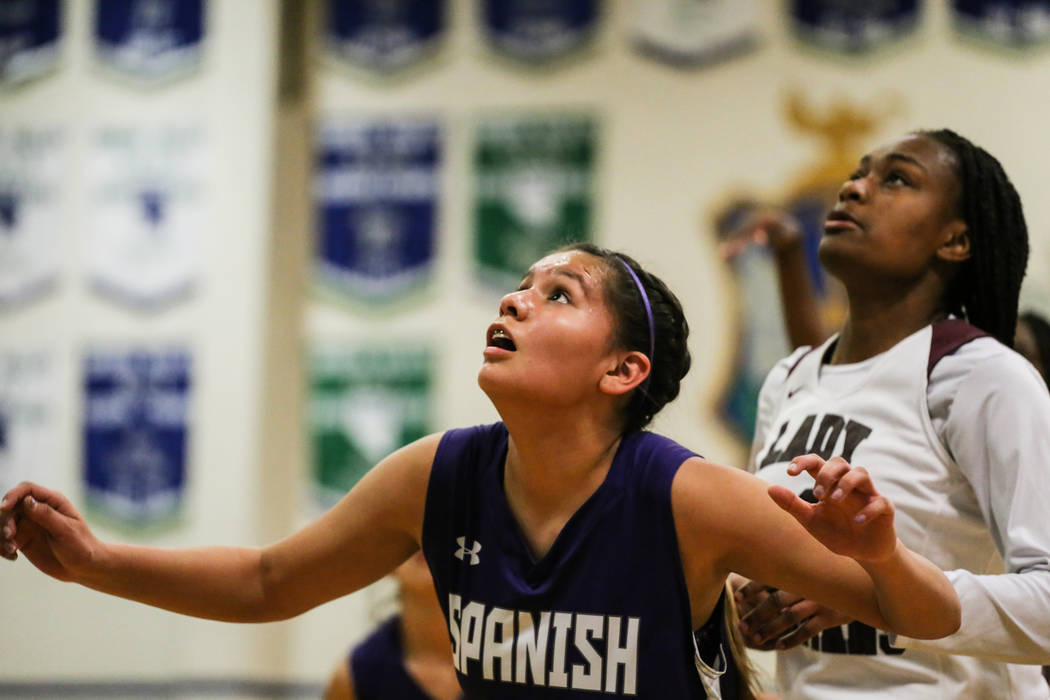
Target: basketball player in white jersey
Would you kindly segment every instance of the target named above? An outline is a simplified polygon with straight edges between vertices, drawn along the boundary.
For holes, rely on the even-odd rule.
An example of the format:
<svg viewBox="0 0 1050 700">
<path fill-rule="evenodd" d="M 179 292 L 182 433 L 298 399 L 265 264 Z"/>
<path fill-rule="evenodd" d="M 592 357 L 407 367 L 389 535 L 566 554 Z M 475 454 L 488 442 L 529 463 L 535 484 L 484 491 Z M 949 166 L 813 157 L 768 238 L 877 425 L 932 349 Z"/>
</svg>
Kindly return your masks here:
<svg viewBox="0 0 1050 700">
<path fill-rule="evenodd" d="M 1027 232 L 1019 197 L 996 159 L 964 138 L 947 131 L 914 133 L 870 153 L 841 189 L 818 250 L 822 264 L 847 289 L 848 315 L 841 330 L 826 341 L 816 325 L 799 320 L 819 318 L 805 279 L 796 280 L 795 293 L 784 299 L 792 338 L 807 343 L 771 370 L 761 392 L 750 469 L 773 483 L 795 454 L 839 455 L 870 470 L 899 508 L 901 540 L 947 570 L 964 606 L 962 629 L 945 639 L 927 643 L 884 634 L 787 591 L 775 591 L 757 582 L 737 586 L 747 640 L 755 648 L 778 649 L 778 683 L 785 698 L 961 698 L 1046 699 L 1050 694 L 1037 665 L 1050 662 L 1050 396 L 1035 369 L 1013 350 L 1019 292 L 1028 254 Z M 784 269 L 800 269 L 789 220 L 770 214 L 756 221 Z M 805 499 L 822 496 L 808 484 L 791 485 Z"/>
</svg>

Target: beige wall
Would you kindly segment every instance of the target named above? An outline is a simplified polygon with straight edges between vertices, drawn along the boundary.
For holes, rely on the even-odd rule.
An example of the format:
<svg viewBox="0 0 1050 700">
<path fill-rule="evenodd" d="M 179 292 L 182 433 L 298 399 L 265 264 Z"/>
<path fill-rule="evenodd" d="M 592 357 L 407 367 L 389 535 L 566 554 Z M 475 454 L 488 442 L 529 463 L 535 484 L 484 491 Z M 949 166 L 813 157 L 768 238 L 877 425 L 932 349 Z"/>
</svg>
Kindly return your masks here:
<svg viewBox="0 0 1050 700">
<path fill-rule="evenodd" d="M 1050 312 L 1050 204 L 1043 170 L 1050 139 L 1050 49 L 1022 58 L 961 44 L 950 35 L 944 2 L 932 1 L 918 37 L 864 60 L 841 61 L 803 50 L 788 39 L 777 2 L 761 3 L 762 43 L 757 51 L 716 66 L 681 71 L 641 58 L 626 43 L 631 4 L 611 1 L 601 33 L 587 53 L 550 71 L 530 72 L 491 57 L 476 36 L 472 1 L 455 0 L 449 41 L 432 64 L 387 84 L 314 63 L 312 101 L 281 113 L 275 103 L 278 7 L 273 0 L 213 0 L 209 16 L 213 42 L 200 75 L 144 96 L 93 74 L 87 56 L 88 3 L 68 3 L 69 44 L 59 75 L 0 97 L 0 121 L 49 117 L 80 140 L 89 125 L 132 113 L 144 118 L 197 115 L 208 123 L 214 220 L 203 236 L 203 286 L 194 298 L 158 315 L 130 314 L 85 291 L 77 246 L 77 224 L 83 190 L 76 148 L 70 169 L 63 280 L 56 293 L 21 310 L 0 314 L 0 343 L 47 342 L 60 351 L 59 452 L 55 486 L 79 493 L 79 351 L 92 339 L 185 339 L 194 351 L 193 433 L 186 523 L 155 544 L 263 543 L 305 521 L 305 452 L 301 433 L 299 349 L 310 339 L 428 337 L 442 360 L 436 382 L 435 429 L 493 420 L 496 414 L 474 383 L 484 330 L 495 312 L 497 297 L 475 287 L 469 265 L 470 144 L 474 120 L 495 110 L 585 109 L 601 120 L 596 235 L 606 245 L 627 250 L 677 290 L 690 317 L 694 365 L 679 399 L 661 414 L 656 427 L 716 460 L 741 463 L 745 451 L 714 419 L 711 406 L 731 359 L 730 279 L 716 256 L 705 220 L 730 191 L 743 188 L 775 196 L 820 155 L 815 142 L 792 131 L 782 113 L 787 92 L 798 89 L 819 110 L 844 102 L 876 111 L 896 99 L 899 110 L 881 119 L 874 143 L 912 128 L 951 126 L 999 156 L 1025 201 L 1034 246 L 1025 300 Z M 304 293 L 306 273 L 288 260 L 305 260 L 309 210 L 304 202 L 276 203 L 300 187 L 305 163 L 294 136 L 277 137 L 275 125 L 294 130 L 308 123 L 311 114 L 434 114 L 446 129 L 436 281 L 412 305 L 386 317 L 362 316 Z M 42 579 L 21 562 L 0 572 L 6 634 L 0 644 L 0 679 L 69 678 L 167 678 L 170 674 L 320 680 L 349 644 L 371 625 L 370 607 L 388 594 L 369 590 L 283 624 L 239 627 L 177 617 Z"/>
</svg>

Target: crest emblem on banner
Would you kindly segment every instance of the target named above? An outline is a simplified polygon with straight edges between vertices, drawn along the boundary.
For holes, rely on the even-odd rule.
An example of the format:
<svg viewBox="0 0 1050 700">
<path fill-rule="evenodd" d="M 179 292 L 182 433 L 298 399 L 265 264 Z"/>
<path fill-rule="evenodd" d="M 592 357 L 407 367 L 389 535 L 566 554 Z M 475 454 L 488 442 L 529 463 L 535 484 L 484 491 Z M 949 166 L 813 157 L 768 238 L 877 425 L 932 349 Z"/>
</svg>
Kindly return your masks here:
<svg viewBox="0 0 1050 700">
<path fill-rule="evenodd" d="M 596 124 L 591 118 L 576 116 L 525 116 L 486 119 L 478 126 L 474 157 L 476 175 L 474 211 L 474 249 L 476 263 L 482 283 L 499 291 L 515 287 L 531 264 L 554 248 L 571 242 L 592 240 L 593 184 L 596 153 Z"/>
<path fill-rule="evenodd" d="M 858 143 L 867 141 L 886 118 L 898 109 L 896 99 L 879 99 L 882 109 L 841 106 L 823 115 L 805 104 L 800 95 L 794 94 L 787 99 L 787 118 L 795 129 L 818 137 L 823 141 L 824 151 L 817 162 L 794 178 L 783 194 L 764 196 L 754 193 L 740 193 L 728 199 L 729 203 L 714 213 L 713 230 L 719 240 L 727 240 L 760 204 L 777 204 L 797 218 L 801 226 L 807 265 L 825 326 L 830 329 L 840 324 L 845 312 L 844 294 L 837 282 L 824 273 L 816 256 L 827 212 L 833 206 L 839 189 L 862 155 Z M 725 424 L 746 444 L 750 444 L 755 424 L 758 393 L 768 371 L 792 350 L 785 333 L 777 274 L 771 252 L 765 247 L 749 246 L 729 260 L 735 290 L 729 295 L 737 301 L 737 328 L 734 364 L 718 402 L 718 412 Z"/>
<path fill-rule="evenodd" d="M 324 508 L 330 507 L 378 462 L 397 449 L 429 433 L 433 360 L 429 349 L 404 349 L 403 345 L 383 347 L 351 347 L 321 346 L 311 353 L 310 377 L 311 387 L 309 414 L 314 480 L 318 503 Z"/>
<path fill-rule="evenodd" d="M 865 53 L 898 39 L 916 29 L 921 13 L 920 0 L 869 0 L 865 2 L 856 2 L 852 0 L 792 0 L 790 9 L 793 28 L 797 36 L 803 41 L 821 48 L 844 53 Z"/>
<path fill-rule="evenodd" d="M 330 119 L 319 130 L 315 187 L 318 233 L 316 260 L 317 278 L 324 288 L 335 290 L 356 299 L 371 302 L 392 300 L 423 285 L 429 279 L 433 267 L 441 148 L 439 127 L 434 121 L 414 119 L 363 122 Z"/>
<path fill-rule="evenodd" d="M 540 63 L 563 57 L 581 48 L 596 34 L 600 11 L 600 0 L 573 0 L 569 2 L 557 2 L 550 0 L 483 0 L 483 30 L 490 45 L 500 53 L 525 63 Z"/>
<path fill-rule="evenodd" d="M 141 308 L 156 307 L 186 296 L 195 284 L 199 265 L 198 236 L 206 230 L 204 192 L 204 140 L 202 128 L 193 126 L 104 127 L 94 134 L 89 153 L 90 192 L 89 213 L 85 238 L 87 266 L 93 286 L 113 298 Z"/>
<path fill-rule="evenodd" d="M 54 358 L 48 351 L 23 349 L 17 350 L 0 350 L 0 494 L 23 480 L 30 480 L 51 485 L 55 477 L 53 466 L 56 460 L 55 446 L 57 442 L 54 400 L 57 393 Z"/>
<path fill-rule="evenodd" d="M 0 3 L 0 85 L 13 85 L 31 80 L 50 72 L 58 63 L 61 12 L 59 0 L 8 0 Z"/>
<path fill-rule="evenodd" d="M 62 248 L 60 234 L 64 227 L 61 219 L 60 184 L 64 167 L 63 138 L 57 129 L 20 127 L 8 128 L 0 126 L 0 307 L 24 301 L 52 287 L 57 279 Z"/>
<path fill-rule="evenodd" d="M 951 4 L 952 21 L 955 28 L 960 34 L 1002 47 L 1022 49 L 1050 43 L 1050 0 L 953 0 Z"/>
<path fill-rule="evenodd" d="M 125 526 L 144 527 L 169 521 L 178 513 L 185 491 L 189 401 L 191 381 L 191 361 L 188 353 L 180 349 L 160 350 L 142 349 L 121 351 L 95 351 L 88 354 L 85 365 L 84 462 L 84 480 L 88 504 L 96 513 Z"/>
<path fill-rule="evenodd" d="M 95 52 L 98 61 L 109 70 L 141 85 L 154 85 L 179 78 L 195 70 L 201 61 L 204 30 L 204 0 L 96 0 L 95 31 Z"/>
<path fill-rule="evenodd" d="M 758 44 L 758 23 L 754 3 L 750 0 L 645 0 L 636 3 L 633 33 L 634 44 L 641 53 L 674 65 L 685 66 L 697 66 L 715 62 L 750 50 Z"/>
<path fill-rule="evenodd" d="M 329 54 L 348 63 L 378 72 L 393 72 L 419 62 L 434 52 L 443 39 L 445 28 L 446 4 L 444 0 L 430 0 L 424 3 L 413 0 L 326 0 L 325 45 Z"/>
</svg>

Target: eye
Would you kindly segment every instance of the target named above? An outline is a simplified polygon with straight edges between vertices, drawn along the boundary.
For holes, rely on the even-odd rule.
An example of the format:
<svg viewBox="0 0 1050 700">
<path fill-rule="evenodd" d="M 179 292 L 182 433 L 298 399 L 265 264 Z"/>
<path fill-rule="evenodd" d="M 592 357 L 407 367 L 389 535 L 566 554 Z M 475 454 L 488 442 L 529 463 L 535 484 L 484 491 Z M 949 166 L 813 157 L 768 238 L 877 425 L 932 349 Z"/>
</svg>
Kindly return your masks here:
<svg viewBox="0 0 1050 700">
<path fill-rule="evenodd" d="M 893 170 L 886 175 L 884 182 L 888 184 L 902 185 L 909 186 L 911 182 L 909 177 L 901 171 Z"/>
<path fill-rule="evenodd" d="M 571 303 L 571 298 L 565 289 L 561 288 L 557 288 L 548 296 L 549 300 L 566 304 Z"/>
<path fill-rule="evenodd" d="M 854 171 L 848 176 L 848 180 L 853 181 L 861 178 L 866 175 L 866 171 L 862 168 L 858 168 L 858 169 Z"/>
</svg>

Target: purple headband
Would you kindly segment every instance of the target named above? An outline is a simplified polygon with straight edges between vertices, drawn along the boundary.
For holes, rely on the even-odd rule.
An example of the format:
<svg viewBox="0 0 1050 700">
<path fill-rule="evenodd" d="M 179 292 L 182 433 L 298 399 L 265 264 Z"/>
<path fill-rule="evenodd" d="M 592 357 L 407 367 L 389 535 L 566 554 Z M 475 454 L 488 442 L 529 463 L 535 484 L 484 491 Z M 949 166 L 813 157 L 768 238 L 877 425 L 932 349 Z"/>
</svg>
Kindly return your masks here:
<svg viewBox="0 0 1050 700">
<path fill-rule="evenodd" d="M 647 316 L 649 332 L 649 354 L 650 364 L 654 363 L 655 339 L 654 321 L 650 301 L 642 283 L 633 268 L 622 258 L 618 258 L 630 275 L 634 281 L 642 299 Z M 647 377 L 646 382 L 648 381 L 649 377 Z"/>
</svg>

